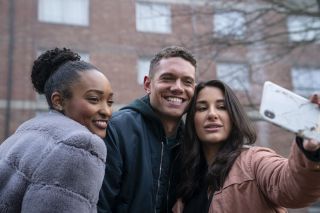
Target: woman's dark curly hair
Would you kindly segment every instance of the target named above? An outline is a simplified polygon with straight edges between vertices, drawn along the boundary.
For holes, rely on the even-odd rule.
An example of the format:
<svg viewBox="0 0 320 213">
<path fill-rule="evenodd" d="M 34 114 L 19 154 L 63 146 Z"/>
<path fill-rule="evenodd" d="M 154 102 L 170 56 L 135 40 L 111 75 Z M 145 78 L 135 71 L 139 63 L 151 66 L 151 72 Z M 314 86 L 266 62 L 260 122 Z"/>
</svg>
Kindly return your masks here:
<svg viewBox="0 0 320 213">
<path fill-rule="evenodd" d="M 195 93 L 187 113 L 184 137 L 181 149 L 181 167 L 180 176 L 182 177 L 178 186 L 178 196 L 182 198 L 184 202 L 187 202 L 197 190 L 201 186 L 206 185 L 211 195 L 222 187 L 225 180 L 235 160 L 239 155 L 244 144 L 253 144 L 256 139 L 256 133 L 247 115 L 236 96 L 230 87 L 221 81 L 217 80 L 213 80 L 205 82 L 199 83 L 195 89 Z M 227 139 L 219 149 L 219 150 L 212 165 L 207 165 L 202 149 L 201 142 L 196 134 L 194 120 L 196 112 L 196 102 L 199 94 L 205 87 L 212 87 L 219 88 L 222 92 L 224 96 L 226 109 L 229 115 L 232 126 L 231 132 Z"/>
<path fill-rule="evenodd" d="M 73 83 L 79 79 L 79 72 L 81 72 L 93 69 L 97 69 L 96 67 L 90 64 L 80 60 L 80 56 L 76 53 L 66 48 L 55 48 L 45 52 L 38 57 L 34 62 L 32 69 L 31 76 L 32 83 L 36 91 L 40 94 L 45 94 L 47 102 L 51 110 L 53 108 L 51 100 L 51 96 L 53 92 L 58 91 L 62 96 L 62 97 L 67 99 L 72 97 L 70 87 Z"/>
</svg>

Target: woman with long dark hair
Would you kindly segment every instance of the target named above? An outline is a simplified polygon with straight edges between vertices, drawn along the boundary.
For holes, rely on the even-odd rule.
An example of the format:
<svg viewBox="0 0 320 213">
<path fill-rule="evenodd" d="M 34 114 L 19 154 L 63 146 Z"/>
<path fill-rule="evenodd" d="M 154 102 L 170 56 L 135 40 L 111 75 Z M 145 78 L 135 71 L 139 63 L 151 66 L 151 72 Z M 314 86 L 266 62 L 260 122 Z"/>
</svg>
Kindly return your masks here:
<svg viewBox="0 0 320 213">
<path fill-rule="evenodd" d="M 176 213 L 210 212 L 286 212 L 286 208 L 298 208 L 306 206 L 320 198 L 320 145 L 316 141 L 297 138 L 293 144 L 289 159 L 277 155 L 274 151 L 267 148 L 246 146 L 254 143 L 256 139 L 256 133 L 250 121 L 236 96 L 230 87 L 218 80 L 213 80 L 198 84 L 186 118 L 185 140 L 182 144 L 180 182 L 178 186 L 178 193 L 179 199 L 172 210 Z M 315 95 L 312 101 L 319 104 L 320 100 Z"/>
</svg>

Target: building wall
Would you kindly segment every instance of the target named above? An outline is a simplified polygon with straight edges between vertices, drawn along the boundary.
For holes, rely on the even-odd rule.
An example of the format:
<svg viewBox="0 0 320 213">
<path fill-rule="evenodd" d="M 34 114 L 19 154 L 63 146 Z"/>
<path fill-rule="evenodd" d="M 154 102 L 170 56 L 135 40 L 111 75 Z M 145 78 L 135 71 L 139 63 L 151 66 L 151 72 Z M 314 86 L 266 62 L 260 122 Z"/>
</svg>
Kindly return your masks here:
<svg viewBox="0 0 320 213">
<path fill-rule="evenodd" d="M 212 12 L 207 5 L 203 5 L 203 1 L 192 1 L 198 3 L 191 5 L 186 1 L 176 5 L 176 1 L 155 1 L 159 2 L 166 2 L 171 5 L 172 19 L 172 33 L 167 34 L 140 32 L 136 31 L 135 14 L 135 1 L 131 0 L 118 1 L 114 0 L 106 1 L 90 0 L 89 26 L 77 26 L 65 24 L 52 24 L 38 21 L 37 12 L 37 6 L 38 0 L 15 0 L 13 65 L 12 100 L 11 116 L 16 118 L 9 121 L 12 133 L 20 123 L 33 116 L 37 107 L 35 93 L 30 82 L 30 72 L 33 61 L 39 52 L 50 48 L 66 46 L 76 51 L 90 54 L 90 61 L 103 71 L 111 81 L 115 94 L 116 104 L 121 105 L 127 104 L 137 97 L 144 95 L 143 87 L 137 83 L 137 62 L 140 57 L 150 57 L 162 47 L 174 44 L 182 45 L 192 49 L 198 59 L 198 66 L 197 75 L 199 81 L 217 77 L 216 70 L 216 64 L 222 62 L 228 62 L 245 63 L 249 65 L 251 78 L 251 86 L 249 91 L 237 93 L 240 99 L 244 105 L 257 104 L 260 102 L 261 86 L 265 80 L 271 80 L 292 90 L 290 70 L 293 66 L 320 66 L 318 53 L 319 45 L 312 45 L 263 68 L 252 65 L 256 60 L 263 58 L 263 54 L 257 52 L 257 48 L 253 47 L 249 48 L 241 46 L 224 51 L 214 58 L 208 57 L 209 53 L 219 48 L 219 44 L 201 49 L 193 49 L 195 45 L 202 42 L 199 36 L 205 33 L 209 36 L 213 29 L 212 18 L 206 14 L 190 16 L 193 11 Z M 10 18 L 8 1 L 1 0 L 0 46 L 1 50 L 0 64 L 2 68 L 0 82 L 0 105 L 2 111 L 6 106 L 9 52 L 9 28 L 8 23 Z M 0 122 L 4 123 L 5 113 L 1 113 Z M 276 54 L 265 50 L 264 54 L 268 55 Z M 0 132 L 0 139 L 4 138 L 4 133 Z M 248 93 L 252 99 L 246 98 Z"/>
<path fill-rule="evenodd" d="M 201 44 L 204 33 L 212 32 L 212 18 L 204 15 L 189 16 L 196 11 L 208 12 L 212 10 L 202 1 L 151 0 L 145 1 L 167 3 L 171 5 L 172 19 L 172 33 L 167 34 L 139 32 L 136 30 L 135 7 L 135 0 L 110 0 L 106 1 L 90 0 L 89 26 L 79 26 L 38 22 L 37 9 L 38 0 L 10 0 L 14 3 L 14 14 L 9 12 L 9 1 L 0 0 L 0 126 L 6 126 L 6 115 L 8 79 L 10 28 L 9 24 L 10 17 L 14 17 L 14 46 L 13 50 L 12 91 L 10 117 L 10 133 L 13 133 L 22 122 L 34 116 L 39 105 L 34 91 L 30 82 L 30 74 L 32 63 L 39 51 L 57 47 L 65 46 L 79 52 L 89 53 L 90 57 L 90 62 L 97 66 L 110 79 L 115 95 L 116 108 L 129 103 L 136 98 L 145 94 L 143 87 L 137 83 L 137 62 L 140 57 L 150 57 L 162 47 L 175 44 L 188 47 L 194 52 L 198 59 L 198 66 L 197 75 L 199 81 L 217 77 L 216 70 L 216 63 L 223 62 L 233 62 L 246 63 L 250 65 L 251 81 L 251 89 L 247 92 L 252 97 L 249 101 L 247 93 L 241 92 L 237 93 L 244 106 L 254 103 L 257 109 L 261 96 L 261 85 L 266 80 L 271 80 L 292 90 L 290 69 L 295 66 L 307 66 L 320 67 L 319 53 L 319 44 L 311 45 L 307 48 L 296 50 L 293 54 L 262 68 L 251 64 L 268 55 L 277 54 L 271 51 L 257 52 L 255 45 L 250 48 L 240 46 L 221 53 L 213 59 L 209 54 L 221 47 L 217 45 L 209 48 L 192 48 L 197 44 Z M 258 119 L 255 123 L 259 136 L 257 144 L 273 148 L 281 154 L 287 156 L 294 135 Z M 0 130 L 0 142 L 5 139 L 4 130 Z M 249 6 L 258 5 L 260 1 L 248 1 Z M 288 38 L 283 38 L 285 43 Z"/>
</svg>

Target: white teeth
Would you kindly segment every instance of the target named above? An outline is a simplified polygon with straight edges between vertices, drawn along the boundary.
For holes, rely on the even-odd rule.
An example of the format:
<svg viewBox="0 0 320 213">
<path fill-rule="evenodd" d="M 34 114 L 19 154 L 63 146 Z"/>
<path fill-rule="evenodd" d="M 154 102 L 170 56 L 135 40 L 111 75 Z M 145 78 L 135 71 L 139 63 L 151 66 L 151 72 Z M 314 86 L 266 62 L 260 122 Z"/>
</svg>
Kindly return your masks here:
<svg viewBox="0 0 320 213">
<path fill-rule="evenodd" d="M 96 125 L 101 128 L 106 128 L 107 126 L 107 122 L 105 121 L 95 121 Z"/>
<path fill-rule="evenodd" d="M 100 125 L 102 125 L 106 123 L 107 122 L 101 121 L 97 121 L 96 123 Z"/>
<path fill-rule="evenodd" d="M 168 100 L 168 101 L 176 103 L 182 103 L 182 99 L 180 98 L 170 97 L 166 99 Z"/>
</svg>

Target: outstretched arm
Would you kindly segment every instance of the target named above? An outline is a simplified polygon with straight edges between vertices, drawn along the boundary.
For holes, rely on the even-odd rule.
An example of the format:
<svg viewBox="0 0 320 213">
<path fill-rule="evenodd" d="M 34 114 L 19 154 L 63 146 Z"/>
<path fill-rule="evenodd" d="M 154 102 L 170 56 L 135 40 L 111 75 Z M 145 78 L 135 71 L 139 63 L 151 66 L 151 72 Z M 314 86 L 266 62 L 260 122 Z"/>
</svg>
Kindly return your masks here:
<svg viewBox="0 0 320 213">
<path fill-rule="evenodd" d="M 297 137 L 295 143 L 294 143 L 288 160 L 270 153 L 268 154 L 256 155 L 258 160 L 254 160 L 253 164 L 257 175 L 257 179 L 261 189 L 268 198 L 273 202 L 279 205 L 292 208 L 297 208 L 306 206 L 312 202 L 316 201 L 320 196 L 320 142 L 312 139 L 304 139 Z M 313 95 L 310 99 L 312 103 L 318 104 L 320 107 L 320 99 L 318 95 Z"/>
<path fill-rule="evenodd" d="M 310 140 L 312 139 L 308 140 L 306 138 L 303 142 L 303 148 L 307 151 L 312 152 L 319 151 L 320 153 L 320 142 L 319 142 L 315 140 Z M 315 95 L 312 95 L 310 99 L 312 103 L 314 103 L 318 105 L 320 109 L 320 99 L 318 95 L 317 94 L 313 94 Z"/>
</svg>

